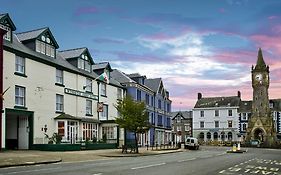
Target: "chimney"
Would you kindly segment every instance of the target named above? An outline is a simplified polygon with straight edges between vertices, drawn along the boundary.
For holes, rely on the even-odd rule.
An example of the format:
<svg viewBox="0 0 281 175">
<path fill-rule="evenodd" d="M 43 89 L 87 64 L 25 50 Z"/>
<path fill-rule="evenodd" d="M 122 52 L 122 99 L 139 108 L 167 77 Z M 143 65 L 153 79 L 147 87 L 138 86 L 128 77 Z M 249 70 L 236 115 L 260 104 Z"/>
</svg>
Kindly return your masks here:
<svg viewBox="0 0 281 175">
<path fill-rule="evenodd" d="M 200 93 L 198 93 L 198 100 L 202 98 L 202 94 Z"/>
<path fill-rule="evenodd" d="M 239 91 L 238 90 L 237 95 L 240 99 L 241 97 L 241 92 Z"/>
</svg>

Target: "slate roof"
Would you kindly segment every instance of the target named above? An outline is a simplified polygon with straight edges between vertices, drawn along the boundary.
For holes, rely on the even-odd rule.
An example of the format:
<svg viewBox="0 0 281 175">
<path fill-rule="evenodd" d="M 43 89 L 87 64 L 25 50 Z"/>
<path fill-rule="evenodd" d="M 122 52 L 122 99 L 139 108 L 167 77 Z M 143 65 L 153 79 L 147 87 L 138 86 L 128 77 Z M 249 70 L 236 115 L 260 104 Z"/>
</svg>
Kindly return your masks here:
<svg viewBox="0 0 281 175">
<path fill-rule="evenodd" d="M 180 111 L 176 112 L 172 112 L 172 120 L 173 120 L 178 116 L 180 116 L 185 119 L 192 119 L 192 115 L 193 117 L 192 112 L 193 111 Z"/>
<path fill-rule="evenodd" d="M 110 74 L 111 78 L 116 80 L 117 81 L 121 83 L 125 83 L 132 82 L 136 83 L 135 81 L 130 78 L 124 73 L 117 69 L 113 69 L 113 70 Z"/>
<path fill-rule="evenodd" d="M 85 47 L 81 47 L 83 48 L 78 48 L 66 50 L 59 51 L 60 56 L 65 59 L 74 58 L 80 57 L 82 53 L 83 53 L 88 49 Z"/>
<path fill-rule="evenodd" d="M 92 64 L 92 69 L 95 70 L 104 69 L 109 68 L 109 71 L 112 71 L 111 67 L 109 63 L 110 62 L 100 62 L 102 63 L 97 63 L 93 65 Z"/>
<path fill-rule="evenodd" d="M 194 107 L 195 108 L 202 108 L 219 107 L 227 107 L 225 106 L 234 107 L 239 106 L 240 101 L 240 97 L 236 96 L 230 96 L 226 97 L 212 97 L 202 98 L 198 100 L 197 101 Z"/>
<path fill-rule="evenodd" d="M 48 32 L 50 36 L 51 40 L 52 40 L 55 47 L 55 48 L 59 48 L 59 46 L 51 32 L 49 28 L 48 27 L 44 27 L 44 28 L 37 29 L 29 31 L 18 33 L 16 34 L 19 40 L 22 42 L 30 40 L 33 40 L 37 38 L 44 32 Z"/>
<path fill-rule="evenodd" d="M 252 108 L 252 101 L 241 101 L 239 107 L 238 111 L 239 113 L 244 112 L 251 112 Z"/>
<path fill-rule="evenodd" d="M 57 58 L 53 58 L 37 52 L 28 48 L 17 39 L 17 35 L 14 34 L 13 41 L 14 42 L 9 42 L 5 40 L 3 41 L 4 45 L 4 49 L 16 53 L 25 54 L 29 55 L 27 57 L 36 61 L 46 63 L 55 67 L 60 67 L 64 69 L 65 70 L 79 74 L 89 77 L 90 77 L 94 79 L 95 78 L 99 76 L 96 73 L 92 72 L 91 73 L 86 71 L 81 70 L 74 66 L 64 59 L 62 58 L 59 52 L 57 52 L 56 57 Z M 120 87 L 122 87 L 120 83 L 114 80 L 110 80 L 110 84 Z"/>
<path fill-rule="evenodd" d="M 145 79 L 144 84 L 155 92 L 157 92 L 161 81 L 161 78 L 156 78 L 154 79 Z"/>
<path fill-rule="evenodd" d="M 37 29 L 29 31 L 18 33 L 16 34 L 18 38 L 20 41 L 24 41 L 28 40 L 35 39 L 43 32 L 48 29 L 48 27 L 44 27 L 44 28 Z"/>
</svg>

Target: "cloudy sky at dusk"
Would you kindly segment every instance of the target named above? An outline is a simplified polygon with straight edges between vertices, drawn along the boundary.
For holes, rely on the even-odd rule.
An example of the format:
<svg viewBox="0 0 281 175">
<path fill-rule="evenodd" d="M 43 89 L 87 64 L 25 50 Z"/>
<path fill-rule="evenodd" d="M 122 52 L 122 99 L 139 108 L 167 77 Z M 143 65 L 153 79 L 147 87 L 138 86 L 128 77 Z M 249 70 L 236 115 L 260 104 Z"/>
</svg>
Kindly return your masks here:
<svg viewBox="0 0 281 175">
<path fill-rule="evenodd" d="M 88 47 L 95 62 L 109 61 L 112 67 L 127 73 L 139 73 L 150 78 L 162 77 L 165 87 L 170 93 L 170 97 L 173 102 L 172 110 L 184 110 L 193 108 L 197 98 L 197 93 L 201 92 L 205 96 L 236 96 L 238 89 L 242 94 L 242 99 L 247 100 L 252 99 L 251 78 L 250 73 L 252 64 L 256 63 L 258 48 L 262 48 L 265 62 L 270 65 L 270 74 L 271 82 L 269 92 L 270 98 L 281 98 L 281 0 L 275 0 L 137 0 L 51 0 L 47 1 L 21 0 L 9 0 L 1 2 L 0 13 L 9 13 L 17 28 L 16 32 L 21 32 L 49 26 L 60 47 L 59 50 L 83 47 Z"/>
</svg>

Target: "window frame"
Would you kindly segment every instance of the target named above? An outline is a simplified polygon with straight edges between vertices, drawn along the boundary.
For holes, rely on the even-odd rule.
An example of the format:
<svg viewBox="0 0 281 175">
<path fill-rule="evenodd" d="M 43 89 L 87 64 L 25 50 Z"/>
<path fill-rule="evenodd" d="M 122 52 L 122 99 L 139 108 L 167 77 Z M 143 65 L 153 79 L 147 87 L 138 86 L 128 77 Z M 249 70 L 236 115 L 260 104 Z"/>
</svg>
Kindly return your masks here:
<svg viewBox="0 0 281 175">
<path fill-rule="evenodd" d="M 204 111 L 200 111 L 200 117 L 204 117 Z"/>
<path fill-rule="evenodd" d="M 56 69 L 56 83 L 62 85 L 64 84 L 64 74 L 62 69 Z"/>
<path fill-rule="evenodd" d="M 233 116 L 233 110 L 229 109 L 228 112 L 228 116 L 231 116 L 229 117 Z"/>
<path fill-rule="evenodd" d="M 100 116 L 102 119 L 103 120 L 108 120 L 108 105 L 107 104 L 103 104 L 103 110 L 104 111 L 100 112 Z"/>
<path fill-rule="evenodd" d="M 56 112 L 64 112 L 64 96 L 60 94 L 56 94 Z"/>
<path fill-rule="evenodd" d="M 15 88 L 15 106 L 20 107 L 25 107 L 26 105 L 26 89 L 25 87 L 16 85 Z M 17 90 L 18 88 L 18 92 L 17 94 Z M 20 103 L 18 102 L 22 102 L 22 104 Z"/>
<path fill-rule="evenodd" d="M 15 58 L 15 72 L 20 74 L 25 75 L 26 67 L 25 69 L 26 65 L 25 67 L 26 63 L 25 64 L 26 60 L 24 57 L 23 57 L 16 55 Z M 19 67 L 23 70 L 22 71 L 18 69 Z"/>
<path fill-rule="evenodd" d="M 219 110 L 215 110 L 215 117 L 219 117 Z"/>
<path fill-rule="evenodd" d="M 86 116 L 92 116 L 93 112 L 93 109 L 92 100 L 86 99 Z"/>
<path fill-rule="evenodd" d="M 100 91 L 101 96 L 105 96 L 106 98 L 107 93 L 107 89 L 106 84 L 101 82 L 100 84 L 101 92 Z"/>
<path fill-rule="evenodd" d="M 200 121 L 200 128 L 205 128 L 205 122 L 204 121 Z"/>
<path fill-rule="evenodd" d="M 88 78 L 86 78 L 86 84 L 85 88 L 86 86 L 85 91 L 87 92 L 91 92 L 92 94 L 93 90 L 93 86 L 92 83 L 93 83 L 92 79 Z"/>
<path fill-rule="evenodd" d="M 219 128 L 219 126 L 220 122 L 218 121 L 214 121 L 215 123 L 215 128 Z"/>
<path fill-rule="evenodd" d="M 232 120 L 228 120 L 227 124 L 228 122 L 228 128 L 233 128 L 233 121 Z"/>
</svg>

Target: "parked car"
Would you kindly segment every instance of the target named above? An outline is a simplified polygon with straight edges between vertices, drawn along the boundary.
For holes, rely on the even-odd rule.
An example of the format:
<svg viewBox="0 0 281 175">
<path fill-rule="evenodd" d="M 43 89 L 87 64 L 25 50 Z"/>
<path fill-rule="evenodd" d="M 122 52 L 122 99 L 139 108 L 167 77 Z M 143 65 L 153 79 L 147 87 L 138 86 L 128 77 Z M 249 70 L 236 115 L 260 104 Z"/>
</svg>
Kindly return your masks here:
<svg viewBox="0 0 281 175">
<path fill-rule="evenodd" d="M 198 150 L 199 149 L 199 145 L 198 140 L 197 138 L 189 137 L 188 139 L 187 137 L 184 147 L 186 149 L 193 149 Z"/>
</svg>

